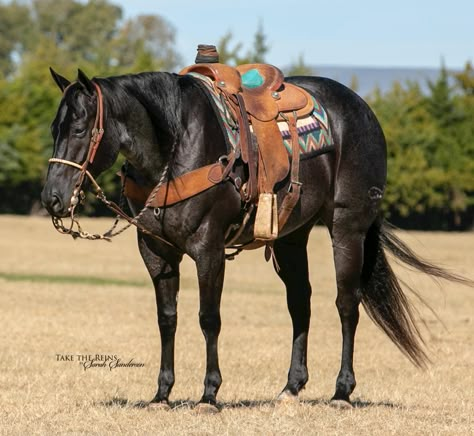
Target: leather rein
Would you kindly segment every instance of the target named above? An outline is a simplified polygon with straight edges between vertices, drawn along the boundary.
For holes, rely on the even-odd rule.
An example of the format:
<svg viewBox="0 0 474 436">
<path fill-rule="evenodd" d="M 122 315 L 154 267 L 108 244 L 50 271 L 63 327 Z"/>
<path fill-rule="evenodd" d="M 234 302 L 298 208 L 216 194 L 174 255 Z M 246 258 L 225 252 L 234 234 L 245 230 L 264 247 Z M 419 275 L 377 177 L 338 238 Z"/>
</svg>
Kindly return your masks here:
<svg viewBox="0 0 474 436">
<path fill-rule="evenodd" d="M 88 166 L 93 163 L 98 148 L 104 135 L 103 118 L 104 114 L 102 92 L 97 82 L 92 82 L 97 92 L 97 105 L 95 122 L 91 132 L 91 137 L 86 160 L 81 164 L 64 159 L 54 158 L 49 159 L 49 163 L 57 163 L 74 167 L 80 171 L 79 177 L 72 194 L 68 210 L 71 221 L 69 227 L 64 226 L 62 219 L 52 216 L 53 225 L 59 233 L 71 235 L 74 239 L 105 240 L 110 241 L 112 237 L 117 236 L 133 225 L 141 232 L 154 238 L 168 245 L 177 248 L 171 242 L 145 228 L 139 221 L 145 212 L 152 206 L 155 210 L 155 217 L 160 207 L 169 206 L 199 193 L 227 179 L 235 161 L 235 156 L 233 152 L 226 156 L 222 156 L 217 163 L 202 167 L 166 183 L 169 167 L 169 163 L 165 165 L 158 183 L 150 192 L 141 211 L 135 217 L 131 217 L 116 203 L 107 199 L 103 190 L 88 170 Z M 115 222 L 109 230 L 102 234 L 92 234 L 83 230 L 75 214 L 76 207 L 84 202 L 85 196 L 82 186 L 87 176 L 94 188 L 96 197 L 117 215 Z M 190 185 L 186 182 L 190 175 L 200 177 L 201 183 L 197 187 L 191 190 L 182 188 Z M 128 222 L 122 229 L 116 230 L 117 224 L 121 218 Z M 122 196 L 127 190 L 126 183 L 128 178 L 123 176 L 122 189 Z M 73 83 L 63 90 L 63 94 L 70 87 Z M 77 230 L 73 229 L 76 224 Z"/>
</svg>

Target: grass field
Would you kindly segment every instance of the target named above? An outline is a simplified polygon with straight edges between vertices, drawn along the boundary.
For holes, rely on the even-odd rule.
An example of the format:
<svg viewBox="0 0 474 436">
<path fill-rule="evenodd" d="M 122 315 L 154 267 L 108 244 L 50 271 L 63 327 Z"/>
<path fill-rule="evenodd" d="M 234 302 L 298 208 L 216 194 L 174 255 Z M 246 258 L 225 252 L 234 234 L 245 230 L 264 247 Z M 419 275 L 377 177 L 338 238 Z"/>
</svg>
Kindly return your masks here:
<svg viewBox="0 0 474 436">
<path fill-rule="evenodd" d="M 111 243 L 79 241 L 57 234 L 48 219 L 4 216 L 0 218 L 0 304 L 1 316 L 0 403 L 0 433 L 5 434 L 149 434 L 184 435 L 224 434 L 235 435 L 313 434 L 376 435 L 474 435 L 474 290 L 445 282 L 441 289 L 431 279 L 394 267 L 404 279 L 415 287 L 434 309 L 440 318 L 418 304 L 428 349 L 433 362 L 425 372 L 412 366 L 377 328 L 362 314 L 356 342 L 355 367 L 358 384 L 352 397 L 357 407 L 352 410 L 337 410 L 328 406 L 339 367 L 340 325 L 334 302 L 336 294 L 330 244 L 325 231 L 319 227 L 313 231 L 310 243 L 310 267 L 313 289 L 313 315 L 309 347 L 310 379 L 299 404 L 275 405 L 274 399 L 285 384 L 290 354 L 291 327 L 283 287 L 259 251 L 242 254 L 236 261 L 228 263 L 222 307 L 223 325 L 219 347 L 223 384 L 218 397 L 223 411 L 216 415 L 197 415 L 192 407 L 201 396 L 205 365 L 204 342 L 198 323 L 198 294 L 193 263 L 185 259 L 182 271 L 176 350 L 176 382 L 172 395 L 173 411 L 148 410 L 145 406 L 155 393 L 160 354 L 154 294 L 135 244 L 135 232 L 131 230 Z M 417 253 L 473 279 L 474 253 L 474 233 L 410 233 L 400 235 Z M 109 369 L 100 367 L 86 369 L 80 359 L 96 354 L 117 357 L 122 361 L 140 363 L 145 366 Z M 86 228 L 105 229 L 110 221 L 85 221 Z"/>
</svg>

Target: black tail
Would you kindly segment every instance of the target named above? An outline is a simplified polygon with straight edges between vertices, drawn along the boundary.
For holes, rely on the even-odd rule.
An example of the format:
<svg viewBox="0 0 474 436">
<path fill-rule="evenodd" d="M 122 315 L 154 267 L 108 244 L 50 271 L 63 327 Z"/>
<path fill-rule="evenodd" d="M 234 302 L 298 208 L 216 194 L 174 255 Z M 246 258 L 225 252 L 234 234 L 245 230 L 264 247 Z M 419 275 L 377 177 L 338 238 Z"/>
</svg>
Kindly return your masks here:
<svg viewBox="0 0 474 436">
<path fill-rule="evenodd" d="M 362 273 L 361 300 L 368 315 L 389 337 L 402 352 L 417 366 L 424 367 L 429 359 L 423 349 L 423 340 L 415 321 L 415 312 L 403 291 L 399 281 L 394 273 L 387 260 L 384 249 L 388 250 L 394 257 L 410 267 L 437 278 L 453 281 L 472 286 L 472 282 L 421 259 L 393 233 L 393 228 L 387 223 L 381 220 L 375 222 L 368 231 L 365 242 L 364 268 Z M 410 289 L 422 301 L 418 294 Z"/>
</svg>

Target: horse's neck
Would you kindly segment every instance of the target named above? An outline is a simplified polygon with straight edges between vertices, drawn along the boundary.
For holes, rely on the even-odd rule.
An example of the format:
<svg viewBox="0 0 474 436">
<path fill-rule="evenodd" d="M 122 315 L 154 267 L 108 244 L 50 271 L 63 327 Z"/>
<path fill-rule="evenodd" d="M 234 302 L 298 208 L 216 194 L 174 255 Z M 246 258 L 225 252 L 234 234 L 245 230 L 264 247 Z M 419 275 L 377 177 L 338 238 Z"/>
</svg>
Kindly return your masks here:
<svg viewBox="0 0 474 436">
<path fill-rule="evenodd" d="M 181 91 L 179 116 L 181 121 L 179 142 L 174 151 L 172 176 L 177 176 L 214 162 L 221 156 L 227 154 L 225 139 L 211 104 L 201 89 L 196 84 L 196 79 L 189 77 L 183 76 L 180 80 Z"/>
<path fill-rule="evenodd" d="M 119 103 L 122 111 L 118 118 L 125 120 L 126 128 L 125 141 L 121 141 L 121 152 L 139 173 L 151 182 L 156 183 L 167 163 L 171 163 L 170 174 L 174 177 L 214 161 L 221 155 L 226 153 L 225 142 L 210 104 L 199 89 L 189 83 L 180 85 L 179 80 L 176 76 L 165 73 L 154 73 L 123 78 L 120 85 L 126 92 L 127 98 Z"/>
<path fill-rule="evenodd" d="M 158 100 L 166 100 L 164 96 L 156 96 L 147 86 L 145 81 L 138 76 L 116 78 L 116 85 L 121 92 L 111 95 L 111 99 L 120 100 L 111 102 L 109 107 L 114 107 L 112 117 L 115 121 L 115 127 L 120 145 L 120 151 L 139 173 L 150 182 L 156 183 L 170 156 L 173 145 L 176 140 L 174 131 L 164 120 L 164 108 L 153 101 L 154 97 Z M 153 89 L 165 89 L 157 86 L 153 86 Z"/>
</svg>

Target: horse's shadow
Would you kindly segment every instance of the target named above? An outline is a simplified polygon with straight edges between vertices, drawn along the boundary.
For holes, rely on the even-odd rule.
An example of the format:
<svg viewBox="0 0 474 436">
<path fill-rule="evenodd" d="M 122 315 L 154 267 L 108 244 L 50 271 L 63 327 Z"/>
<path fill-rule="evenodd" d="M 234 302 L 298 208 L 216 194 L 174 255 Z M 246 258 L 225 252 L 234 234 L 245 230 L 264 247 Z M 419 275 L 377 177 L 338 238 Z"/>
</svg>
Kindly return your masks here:
<svg viewBox="0 0 474 436">
<path fill-rule="evenodd" d="M 280 403 L 275 399 L 267 399 L 263 400 L 247 400 L 220 402 L 218 404 L 219 409 L 254 409 L 263 407 L 274 406 Z M 114 397 L 111 399 L 97 404 L 104 407 L 118 407 L 127 408 L 144 409 L 148 407 L 151 402 L 142 400 L 136 401 L 131 401 L 122 397 Z M 386 401 L 376 401 L 374 402 L 357 398 L 352 401 L 353 409 L 380 408 L 401 408 L 402 405 Z M 181 399 L 169 402 L 171 410 L 192 409 L 199 403 L 188 399 Z M 315 406 L 330 406 L 330 400 L 320 398 L 320 399 L 301 400 L 295 404 Z"/>
</svg>

